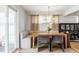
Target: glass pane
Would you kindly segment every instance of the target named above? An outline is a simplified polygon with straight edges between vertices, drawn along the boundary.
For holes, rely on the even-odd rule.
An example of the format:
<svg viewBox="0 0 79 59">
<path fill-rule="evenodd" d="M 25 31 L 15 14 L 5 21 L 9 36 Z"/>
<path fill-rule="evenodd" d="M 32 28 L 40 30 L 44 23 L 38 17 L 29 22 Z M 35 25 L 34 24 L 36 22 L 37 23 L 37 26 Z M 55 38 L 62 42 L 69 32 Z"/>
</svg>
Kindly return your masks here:
<svg viewBox="0 0 79 59">
<path fill-rule="evenodd" d="M 39 31 L 43 32 L 47 32 L 48 28 L 47 30 L 48 26 L 47 23 L 41 23 L 43 24 L 39 24 Z"/>
<path fill-rule="evenodd" d="M 39 16 L 39 24 L 44 23 L 48 22 L 47 21 L 46 16 Z"/>
<path fill-rule="evenodd" d="M 65 30 L 65 25 L 61 25 L 61 30 Z"/>
<path fill-rule="evenodd" d="M 4 18 L 6 18 L 4 13 L 2 11 L 0 14 L 0 25 L 2 23 L 6 23 L 6 19 Z"/>
<path fill-rule="evenodd" d="M 6 37 L 5 33 L 6 35 L 5 28 L 6 30 L 5 24 L 1 25 L 3 24 L 0 24 L 0 46 L 5 46 L 5 35 Z"/>
<path fill-rule="evenodd" d="M 69 28 L 69 25 L 66 25 L 66 30 L 69 30 L 70 26 Z"/>
<path fill-rule="evenodd" d="M 5 45 L 6 33 L 6 6 L 2 5 L 0 5 L 0 52 L 5 52 Z"/>
<path fill-rule="evenodd" d="M 48 31 L 47 30 L 47 25 L 48 27 L 47 22 L 46 16 L 39 16 L 39 31 L 44 32 Z"/>
<path fill-rule="evenodd" d="M 5 24 L 0 24 L 0 52 L 4 52 L 5 50 L 4 51 L 5 46 L 5 42 L 6 36 L 5 38 L 6 34 L 5 29 L 6 29 Z"/>
<path fill-rule="evenodd" d="M 52 23 L 52 16 L 47 16 L 47 21 L 48 23 Z"/>
<path fill-rule="evenodd" d="M 16 37 L 15 30 L 15 25 L 16 15 L 16 11 L 12 10 L 14 9 L 9 8 L 9 51 L 13 50 L 14 48 L 15 50 L 15 41 L 16 43 L 15 39 L 16 41 L 15 35 Z"/>
<path fill-rule="evenodd" d="M 70 25 L 72 31 L 73 29 L 74 31 L 74 25 Z"/>
<path fill-rule="evenodd" d="M 13 11 L 10 7 L 9 10 L 9 24 L 14 24 L 15 22 L 15 15 L 16 15 L 15 11 Z"/>
<path fill-rule="evenodd" d="M 9 25 L 9 35 L 15 35 L 15 26 L 13 25 Z"/>
<path fill-rule="evenodd" d="M 40 30 L 43 31 L 48 31 L 49 27 L 51 30 L 52 31 L 58 31 L 58 16 L 55 16 L 50 15 L 46 16 L 39 16 L 39 32 Z"/>
</svg>

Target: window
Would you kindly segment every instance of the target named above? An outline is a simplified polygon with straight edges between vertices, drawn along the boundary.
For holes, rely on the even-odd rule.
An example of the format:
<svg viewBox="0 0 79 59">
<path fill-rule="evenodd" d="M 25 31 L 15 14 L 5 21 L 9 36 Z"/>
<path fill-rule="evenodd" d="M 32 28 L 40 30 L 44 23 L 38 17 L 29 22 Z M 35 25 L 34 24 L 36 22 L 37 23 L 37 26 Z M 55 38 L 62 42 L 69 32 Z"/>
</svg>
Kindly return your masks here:
<svg viewBox="0 0 79 59">
<path fill-rule="evenodd" d="M 8 43 L 9 47 L 8 45 L 9 49 L 9 51 L 11 51 L 15 49 L 16 47 L 15 48 L 16 44 L 16 11 L 13 9 L 9 7 L 9 13 L 8 17 L 9 15 L 8 20 L 8 22 L 9 26 L 8 24 L 9 29 L 7 30 L 9 30 L 8 35 L 9 33 L 9 41 L 8 39 L 9 42 Z"/>
<path fill-rule="evenodd" d="M 0 6 L 0 52 L 5 52 L 5 45 L 6 33 L 6 18 L 5 13 L 6 15 L 5 8 L 7 7 L 3 6 Z"/>
<path fill-rule="evenodd" d="M 48 31 L 48 27 L 52 28 L 51 29 L 51 31 L 58 31 L 58 16 L 39 16 L 39 31 L 47 32 Z"/>
<path fill-rule="evenodd" d="M 52 24 L 52 19 L 51 21 L 52 17 L 53 16 L 39 16 L 39 31 L 43 31 L 44 32 L 48 31 L 48 25 L 51 24 Z"/>
</svg>

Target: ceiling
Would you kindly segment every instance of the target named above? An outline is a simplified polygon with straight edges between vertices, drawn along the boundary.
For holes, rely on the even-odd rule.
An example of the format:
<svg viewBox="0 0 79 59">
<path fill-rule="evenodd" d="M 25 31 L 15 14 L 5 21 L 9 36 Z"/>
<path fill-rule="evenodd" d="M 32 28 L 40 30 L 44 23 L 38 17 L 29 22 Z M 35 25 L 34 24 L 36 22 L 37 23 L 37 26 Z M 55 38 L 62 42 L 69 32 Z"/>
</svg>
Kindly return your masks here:
<svg viewBox="0 0 79 59">
<path fill-rule="evenodd" d="M 48 5 L 26 5 L 21 6 L 29 13 L 35 15 L 42 14 L 46 14 L 47 15 L 49 13 L 51 16 L 51 14 L 54 15 L 61 15 L 68 9 L 74 6 L 72 5 L 50 5 L 51 6 Z M 48 7 L 49 6 L 49 9 L 48 8 Z M 49 12 L 48 12 L 48 11 L 49 11 Z"/>
<path fill-rule="evenodd" d="M 79 10 L 75 12 L 70 14 L 71 15 L 79 15 Z"/>
<path fill-rule="evenodd" d="M 3 5 L 0 5 L 0 13 L 5 11 L 6 9 L 7 8 Z"/>
</svg>

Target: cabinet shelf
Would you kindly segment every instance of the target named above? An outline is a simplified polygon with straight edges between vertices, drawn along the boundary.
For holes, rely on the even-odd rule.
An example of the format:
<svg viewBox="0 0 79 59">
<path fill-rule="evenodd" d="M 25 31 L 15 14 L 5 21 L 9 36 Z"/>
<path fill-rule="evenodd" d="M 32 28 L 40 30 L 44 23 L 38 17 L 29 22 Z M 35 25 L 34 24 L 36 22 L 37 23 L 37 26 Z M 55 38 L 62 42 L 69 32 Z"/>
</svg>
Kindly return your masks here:
<svg viewBox="0 0 79 59">
<path fill-rule="evenodd" d="M 76 37 L 78 37 L 78 32 L 79 32 L 79 23 L 61 23 L 59 24 L 59 32 L 65 32 L 66 33 L 66 32 L 69 32 L 70 33 L 70 38 L 72 38 L 74 40 L 76 39 Z M 74 33 L 72 34 L 72 33 Z M 77 38 L 78 39 L 78 38 Z"/>
</svg>

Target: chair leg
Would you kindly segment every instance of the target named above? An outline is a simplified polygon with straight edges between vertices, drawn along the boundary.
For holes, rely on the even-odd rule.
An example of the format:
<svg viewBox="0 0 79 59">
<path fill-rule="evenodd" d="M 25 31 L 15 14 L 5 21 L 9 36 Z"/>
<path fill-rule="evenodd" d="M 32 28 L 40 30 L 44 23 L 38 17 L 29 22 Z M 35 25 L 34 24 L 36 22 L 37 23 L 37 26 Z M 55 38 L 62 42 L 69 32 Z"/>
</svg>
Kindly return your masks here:
<svg viewBox="0 0 79 59">
<path fill-rule="evenodd" d="M 50 53 L 52 50 L 52 44 L 51 39 L 49 45 L 48 43 L 49 51 Z"/>
<path fill-rule="evenodd" d="M 52 46 L 49 42 L 48 49 L 49 47 L 49 52 L 53 51 L 52 50 Z"/>
<path fill-rule="evenodd" d="M 53 53 L 53 43 L 51 43 L 51 50 Z"/>
<path fill-rule="evenodd" d="M 60 44 L 60 47 L 64 53 L 64 45 L 62 44 Z"/>
<path fill-rule="evenodd" d="M 39 38 L 37 41 L 37 44 L 38 52 L 40 52 L 39 42 Z"/>
<path fill-rule="evenodd" d="M 62 49 L 64 53 L 64 45 L 62 43 Z"/>
</svg>

